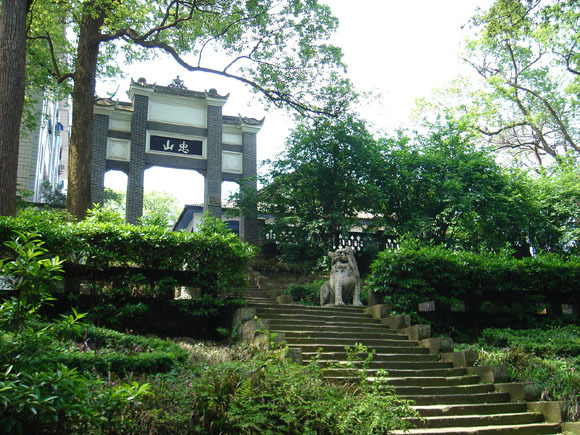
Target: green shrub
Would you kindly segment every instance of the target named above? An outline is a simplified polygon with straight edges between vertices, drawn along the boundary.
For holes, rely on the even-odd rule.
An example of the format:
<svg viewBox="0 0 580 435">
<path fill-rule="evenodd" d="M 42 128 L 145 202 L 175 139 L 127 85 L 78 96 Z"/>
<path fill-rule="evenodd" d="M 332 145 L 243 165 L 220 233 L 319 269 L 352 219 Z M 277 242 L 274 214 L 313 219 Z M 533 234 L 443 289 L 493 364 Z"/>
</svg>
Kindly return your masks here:
<svg viewBox="0 0 580 435">
<path fill-rule="evenodd" d="M 463 347 L 476 350 L 479 354 L 478 365 L 505 365 L 508 369 L 510 380 L 519 382 L 524 381 L 534 382 L 542 388 L 542 400 L 560 400 L 564 402 L 565 417 L 570 421 L 580 420 L 580 327 L 573 325 L 560 328 L 516 330 L 506 329 L 485 329 L 480 339 L 476 344 Z"/>
<path fill-rule="evenodd" d="M 294 302 L 299 303 L 303 305 L 314 306 L 320 305 L 320 289 L 324 281 L 316 281 L 306 284 L 298 284 L 290 286 L 284 290 L 284 294 L 292 296 Z"/>
<path fill-rule="evenodd" d="M 6 243 L 7 247 L 13 249 L 13 260 L 0 261 L 0 274 L 8 275 L 12 278 L 14 296 L 0 304 L 0 428 L 3 433 L 65 433 L 86 430 L 93 432 L 118 432 L 130 427 L 130 421 L 125 421 L 123 415 L 138 403 L 136 399 L 147 394 L 148 385 L 135 383 L 113 386 L 89 375 L 81 374 L 77 369 L 68 367 L 61 362 L 74 355 L 87 351 L 83 345 L 79 346 L 73 340 L 79 337 L 83 328 L 79 321 L 84 317 L 75 311 L 56 322 L 45 324 L 39 322 L 38 309 L 50 300 L 47 294 L 51 281 L 59 277 L 60 267 L 58 259 L 45 259 L 46 251 L 34 237 L 23 233 L 15 241 Z M 161 343 L 151 343 L 153 347 L 161 347 Z M 51 355 L 57 357 L 50 361 Z"/>
<path fill-rule="evenodd" d="M 507 252 L 498 254 L 488 253 L 479 254 L 461 251 L 451 251 L 442 247 L 422 247 L 406 242 L 397 250 L 381 252 L 371 268 L 371 273 L 367 280 L 367 288 L 384 296 L 386 302 L 393 304 L 395 311 L 411 313 L 415 312 L 419 303 L 433 301 L 443 305 L 474 311 L 484 310 L 488 307 L 498 313 L 506 313 L 514 319 L 524 318 L 529 314 L 537 314 L 542 307 L 552 308 L 550 303 L 577 302 L 580 277 L 580 259 L 572 258 L 566 261 L 553 255 L 540 255 L 534 258 L 515 259 Z"/>
<path fill-rule="evenodd" d="M 416 415 L 407 403 L 399 399 L 379 384 L 353 385 L 338 385 L 324 380 L 319 366 L 313 362 L 306 366 L 295 364 L 286 359 L 285 348 L 277 351 L 257 354 L 247 361 L 233 361 L 195 370 L 189 369 L 178 374 L 161 375 L 151 380 L 153 395 L 145 399 L 144 406 L 132 417 L 141 433 L 274 433 L 289 434 L 358 433 L 373 434 L 408 428 L 408 423 L 404 418 Z"/>
<path fill-rule="evenodd" d="M 527 352 L 532 353 L 540 357 L 561 357 L 580 356 L 580 326 L 574 325 L 568 325 L 563 327 L 544 329 L 529 329 L 523 330 L 501 329 L 486 329 L 482 331 L 482 341 L 490 346 L 502 347 L 519 348 Z"/>
<path fill-rule="evenodd" d="M 51 256 L 57 256 L 71 265 L 80 265 L 87 270 L 105 270 L 112 267 L 124 267 L 159 270 L 195 272 L 195 278 L 189 285 L 201 288 L 212 293 L 227 293 L 244 287 L 247 280 L 246 272 L 249 261 L 253 255 L 253 247 L 240 241 L 237 235 L 228 230 L 222 222 L 208 216 L 204 218 L 199 233 L 176 232 L 156 226 L 138 226 L 111 221 L 103 222 L 90 216 L 82 222 L 70 222 L 68 216 L 62 212 L 34 211 L 27 210 L 15 218 L 7 217 L 0 217 L 0 242 L 12 239 L 14 232 L 36 232 Z"/>
<path fill-rule="evenodd" d="M 113 386 L 100 380 L 81 375 L 78 371 L 61 366 L 36 372 L 15 372 L 9 368 L 0 375 L 0 425 L 2 433 L 77 433 L 81 428 L 96 433 L 117 433 L 131 428 L 131 421 L 123 417 L 129 410 L 139 405 L 139 400 L 146 396 L 149 388 L 148 384 L 140 385 L 133 383 Z"/>
</svg>

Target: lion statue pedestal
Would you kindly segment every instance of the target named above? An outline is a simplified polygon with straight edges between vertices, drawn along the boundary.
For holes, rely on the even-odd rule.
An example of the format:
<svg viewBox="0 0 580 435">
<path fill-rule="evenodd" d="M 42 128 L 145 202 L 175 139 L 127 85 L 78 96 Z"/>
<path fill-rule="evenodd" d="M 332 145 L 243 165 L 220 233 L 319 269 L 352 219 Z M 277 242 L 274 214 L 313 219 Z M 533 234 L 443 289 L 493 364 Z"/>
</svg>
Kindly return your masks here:
<svg viewBox="0 0 580 435">
<path fill-rule="evenodd" d="M 321 286 L 320 293 L 320 305 L 325 306 L 334 305 L 338 306 L 345 305 L 344 299 L 349 300 L 352 296 L 352 302 L 354 306 L 362 306 L 360 299 L 360 291 L 361 289 L 360 276 L 356 261 L 354 257 L 354 251 L 350 248 L 344 248 L 328 253 L 332 263 L 330 275 L 330 279 Z"/>
</svg>

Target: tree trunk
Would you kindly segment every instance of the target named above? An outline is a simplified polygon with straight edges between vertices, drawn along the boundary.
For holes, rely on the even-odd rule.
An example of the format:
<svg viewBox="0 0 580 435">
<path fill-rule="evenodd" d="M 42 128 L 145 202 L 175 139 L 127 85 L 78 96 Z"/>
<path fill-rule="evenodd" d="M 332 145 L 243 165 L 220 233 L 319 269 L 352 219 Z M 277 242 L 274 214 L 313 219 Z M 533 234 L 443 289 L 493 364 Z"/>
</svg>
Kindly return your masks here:
<svg viewBox="0 0 580 435">
<path fill-rule="evenodd" d="M 86 10 L 81 23 L 72 96 L 72 104 L 73 108 L 72 117 L 73 121 L 69 149 L 67 204 L 67 210 L 73 215 L 80 219 L 84 218 L 88 209 L 91 208 L 91 168 L 94 98 L 96 83 L 96 73 L 100 40 L 100 29 L 103 23 L 105 15 L 103 11 L 96 17 L 92 14 L 90 5 Z"/>
<path fill-rule="evenodd" d="M 7 216 L 15 216 L 16 210 L 17 172 L 21 120 L 24 102 L 25 82 L 26 26 L 26 18 L 28 7 L 28 2 L 21 0 L 3 0 L 1 5 L 0 26 L 0 164 L 0 215 Z"/>
</svg>

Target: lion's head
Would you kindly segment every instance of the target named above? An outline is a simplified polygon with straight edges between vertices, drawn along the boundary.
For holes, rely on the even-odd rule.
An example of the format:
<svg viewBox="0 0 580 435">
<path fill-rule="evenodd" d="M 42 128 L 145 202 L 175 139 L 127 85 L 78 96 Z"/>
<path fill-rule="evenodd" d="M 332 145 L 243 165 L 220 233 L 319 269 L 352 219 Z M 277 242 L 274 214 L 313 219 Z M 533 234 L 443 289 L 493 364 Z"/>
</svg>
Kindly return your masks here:
<svg viewBox="0 0 580 435">
<path fill-rule="evenodd" d="M 333 267 L 337 262 L 344 263 L 348 263 L 353 261 L 349 261 L 349 258 L 354 259 L 354 251 L 350 248 L 342 248 L 340 249 L 339 249 L 334 252 L 329 252 L 328 255 L 331 259 Z"/>
</svg>

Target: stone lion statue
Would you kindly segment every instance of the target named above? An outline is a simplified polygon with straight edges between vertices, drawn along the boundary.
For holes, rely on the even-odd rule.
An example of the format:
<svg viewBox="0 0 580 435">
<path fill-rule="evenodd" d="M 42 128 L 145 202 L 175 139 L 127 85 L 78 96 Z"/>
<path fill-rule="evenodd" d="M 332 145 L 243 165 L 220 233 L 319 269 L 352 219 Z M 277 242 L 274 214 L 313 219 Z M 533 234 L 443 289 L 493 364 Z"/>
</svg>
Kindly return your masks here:
<svg viewBox="0 0 580 435">
<path fill-rule="evenodd" d="M 328 253 L 332 263 L 330 275 L 330 279 L 321 286 L 320 293 L 320 302 L 321 306 L 330 305 L 345 305 L 344 299 L 349 300 L 352 296 L 353 306 L 362 306 L 360 299 L 360 291 L 361 289 L 360 276 L 356 261 L 354 257 L 354 252 L 352 248 L 344 248 Z"/>
</svg>

